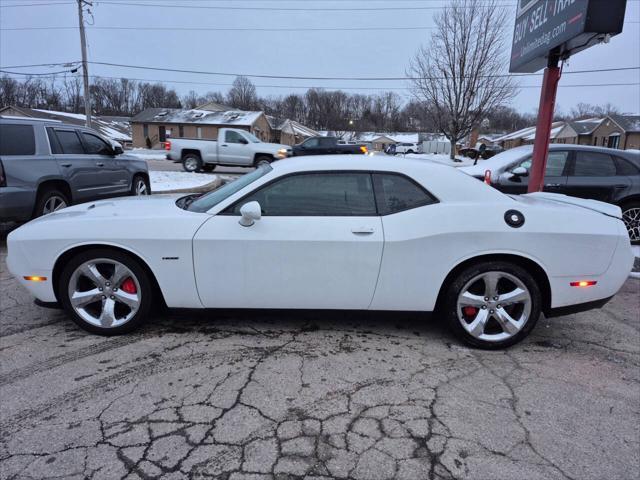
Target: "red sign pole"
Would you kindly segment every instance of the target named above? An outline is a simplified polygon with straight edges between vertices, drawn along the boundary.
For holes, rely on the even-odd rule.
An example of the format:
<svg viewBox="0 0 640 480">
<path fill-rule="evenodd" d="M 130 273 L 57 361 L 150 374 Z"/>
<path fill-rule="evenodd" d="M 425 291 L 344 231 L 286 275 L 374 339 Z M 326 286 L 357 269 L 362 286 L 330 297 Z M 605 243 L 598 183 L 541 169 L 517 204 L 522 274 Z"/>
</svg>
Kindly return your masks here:
<svg viewBox="0 0 640 480">
<path fill-rule="evenodd" d="M 556 56 L 550 56 L 548 66 L 544 72 L 534 145 L 532 163 L 528 188 L 528 193 L 542 191 L 544 186 L 544 176 L 549 148 L 550 136 L 556 99 L 557 89 L 561 73 Z"/>
</svg>

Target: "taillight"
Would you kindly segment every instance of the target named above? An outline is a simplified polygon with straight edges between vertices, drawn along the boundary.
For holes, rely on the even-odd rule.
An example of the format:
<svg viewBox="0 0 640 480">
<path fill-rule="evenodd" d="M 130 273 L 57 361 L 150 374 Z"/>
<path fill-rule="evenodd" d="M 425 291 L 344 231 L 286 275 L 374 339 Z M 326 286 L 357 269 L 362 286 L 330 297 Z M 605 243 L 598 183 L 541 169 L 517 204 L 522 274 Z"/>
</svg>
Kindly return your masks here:
<svg viewBox="0 0 640 480">
<path fill-rule="evenodd" d="M 6 187 L 6 179 L 3 165 L 1 159 L 0 161 L 0 187 Z"/>
<path fill-rule="evenodd" d="M 171 141 L 167 140 L 165 143 L 165 150 L 167 151 L 171 150 Z"/>
<path fill-rule="evenodd" d="M 490 170 L 486 170 L 484 176 L 484 183 L 491 185 L 491 172 Z"/>
<path fill-rule="evenodd" d="M 368 152 L 368 150 L 366 146 L 360 146 L 360 149 L 363 154 L 367 154 Z"/>
</svg>

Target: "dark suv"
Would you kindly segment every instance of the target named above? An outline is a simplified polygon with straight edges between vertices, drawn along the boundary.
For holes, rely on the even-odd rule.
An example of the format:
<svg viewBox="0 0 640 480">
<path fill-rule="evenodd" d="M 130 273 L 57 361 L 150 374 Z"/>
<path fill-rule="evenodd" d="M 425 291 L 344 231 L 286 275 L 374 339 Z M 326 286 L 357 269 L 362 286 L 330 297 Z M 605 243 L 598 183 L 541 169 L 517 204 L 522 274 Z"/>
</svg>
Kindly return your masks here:
<svg viewBox="0 0 640 480">
<path fill-rule="evenodd" d="M 109 142 L 94 130 L 49 120 L 25 119 L 14 117 L 0 117 L 0 221 L 25 221 L 73 204 L 121 195 L 145 195 L 150 193 L 148 168 L 145 161 L 123 155 L 122 148 Z"/>
<path fill-rule="evenodd" d="M 544 191 L 607 202 L 620 206 L 623 212 L 623 217 L 633 243 L 640 243 L 640 152 L 578 145 L 551 144 L 545 172 Z M 459 168 L 460 170 L 482 180 L 486 170 L 491 170 L 491 184 L 500 191 L 511 194 L 527 193 L 533 146 L 527 145 L 506 151 L 476 166 Z"/>
</svg>

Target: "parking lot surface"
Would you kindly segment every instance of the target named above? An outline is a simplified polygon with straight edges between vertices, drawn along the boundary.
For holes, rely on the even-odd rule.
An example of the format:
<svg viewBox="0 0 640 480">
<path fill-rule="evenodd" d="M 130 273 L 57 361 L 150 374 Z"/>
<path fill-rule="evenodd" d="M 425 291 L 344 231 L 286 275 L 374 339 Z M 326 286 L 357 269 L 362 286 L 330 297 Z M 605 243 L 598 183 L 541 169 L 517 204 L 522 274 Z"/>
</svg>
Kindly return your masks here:
<svg viewBox="0 0 640 480">
<path fill-rule="evenodd" d="M 451 336 L 439 320 L 418 315 L 338 312 L 169 312 L 135 333 L 106 339 L 79 330 L 61 311 L 39 308 L 6 271 L 4 242 L 0 248 L 0 478 L 178 479 L 184 478 L 261 479 L 274 478 L 427 479 L 635 479 L 640 471 L 640 280 L 629 280 L 620 294 L 602 310 L 548 320 L 542 319 L 528 340 L 506 351 L 488 352 L 466 348 Z"/>
</svg>

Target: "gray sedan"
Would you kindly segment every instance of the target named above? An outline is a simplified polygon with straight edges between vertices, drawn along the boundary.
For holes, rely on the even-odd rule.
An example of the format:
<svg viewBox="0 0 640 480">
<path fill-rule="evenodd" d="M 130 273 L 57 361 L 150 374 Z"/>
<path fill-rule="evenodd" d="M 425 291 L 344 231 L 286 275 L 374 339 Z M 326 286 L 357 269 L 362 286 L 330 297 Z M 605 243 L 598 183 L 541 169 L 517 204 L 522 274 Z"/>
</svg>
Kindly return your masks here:
<svg viewBox="0 0 640 480">
<path fill-rule="evenodd" d="M 53 121 L 44 121 L 30 118 L 0 117 L 0 221 L 25 221 L 73 204 L 122 195 L 150 195 L 149 173 L 146 162 L 123 154 L 122 148 L 105 139 L 94 130 Z"/>
</svg>

